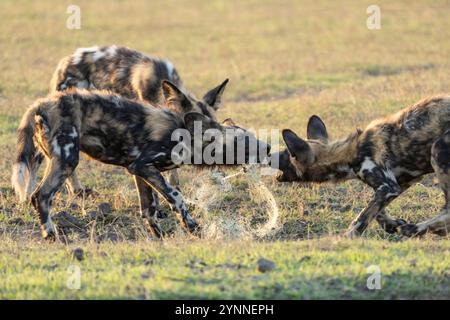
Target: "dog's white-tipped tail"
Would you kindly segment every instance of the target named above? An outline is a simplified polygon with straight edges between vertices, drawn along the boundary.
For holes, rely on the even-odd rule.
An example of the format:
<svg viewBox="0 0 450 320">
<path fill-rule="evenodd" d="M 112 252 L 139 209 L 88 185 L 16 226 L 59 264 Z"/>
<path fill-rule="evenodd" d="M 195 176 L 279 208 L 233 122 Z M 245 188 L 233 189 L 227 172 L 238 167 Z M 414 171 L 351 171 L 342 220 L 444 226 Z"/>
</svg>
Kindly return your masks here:
<svg viewBox="0 0 450 320">
<path fill-rule="evenodd" d="M 35 128 L 35 117 L 37 110 L 37 105 L 28 109 L 26 113 L 23 116 L 17 132 L 16 158 L 13 164 L 13 170 L 11 180 L 13 188 L 19 197 L 21 202 L 26 201 L 28 197 L 30 181 L 30 168 L 32 168 L 33 159 L 36 152 L 33 139 Z"/>
<path fill-rule="evenodd" d="M 13 164 L 13 168 L 11 180 L 12 185 L 17 195 L 19 196 L 20 202 L 25 202 L 28 197 L 28 191 L 27 193 L 30 177 L 30 171 L 26 163 L 21 162 Z"/>
</svg>

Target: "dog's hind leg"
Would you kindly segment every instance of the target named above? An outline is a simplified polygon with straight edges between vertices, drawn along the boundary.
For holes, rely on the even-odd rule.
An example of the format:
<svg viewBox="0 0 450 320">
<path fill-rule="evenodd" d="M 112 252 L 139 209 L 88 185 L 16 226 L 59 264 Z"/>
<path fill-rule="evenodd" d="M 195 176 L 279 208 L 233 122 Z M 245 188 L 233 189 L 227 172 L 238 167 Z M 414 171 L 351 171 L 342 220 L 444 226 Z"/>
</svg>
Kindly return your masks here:
<svg viewBox="0 0 450 320">
<path fill-rule="evenodd" d="M 146 224 L 149 228 L 158 238 L 162 238 L 164 234 L 157 220 L 158 216 L 155 198 L 154 197 L 154 192 L 150 185 L 149 185 L 141 178 L 137 176 L 134 176 L 135 183 L 137 188 L 140 204 L 140 212 L 143 219 Z"/>
<path fill-rule="evenodd" d="M 88 89 L 92 89 L 89 81 L 86 77 L 84 73 L 76 66 L 71 65 L 70 57 L 66 57 L 61 60 L 52 78 L 50 86 L 52 91 L 63 91 L 67 90 L 71 88 Z M 95 193 L 92 189 L 83 187 L 78 178 L 75 172 L 69 176 L 66 183 L 67 188 L 70 194 L 83 196 L 84 195 L 91 195 Z"/>
<path fill-rule="evenodd" d="M 417 224 L 408 224 L 400 227 L 403 235 L 408 237 L 419 236 L 424 234 L 427 232 L 431 232 L 440 235 L 444 236 L 450 234 L 450 213 L 448 209 L 444 209 L 438 216 Z"/>
<path fill-rule="evenodd" d="M 30 172 L 30 178 L 29 183 L 27 189 L 27 196 L 31 196 L 36 187 L 36 183 L 38 170 L 45 158 L 44 154 L 39 150 L 36 150 L 36 152 L 33 158 L 33 159 Z"/>
<path fill-rule="evenodd" d="M 58 133 L 46 144 L 50 150 L 46 150 L 46 154 L 50 157 L 44 178 L 37 188 L 33 193 L 31 197 L 31 203 L 37 211 L 42 234 L 45 239 L 52 239 L 56 237 L 56 229 L 51 221 L 50 212 L 52 201 L 56 192 L 60 189 L 64 182 L 73 172 L 78 164 L 79 158 L 79 136 L 75 128 L 71 125 L 62 124 Z"/>
<path fill-rule="evenodd" d="M 50 159 L 43 181 L 39 185 L 31 197 L 31 202 L 38 213 L 39 222 L 41 226 L 41 230 L 42 236 L 46 239 L 54 239 L 56 236 L 56 229 L 51 221 L 50 212 L 52 201 L 56 193 L 61 187 L 68 176 L 75 167 L 78 161 L 78 156 L 76 156 L 76 161 L 69 163 L 58 157 Z"/>
<path fill-rule="evenodd" d="M 199 230 L 199 226 L 191 216 L 181 194 L 178 190 L 167 183 L 158 169 L 152 165 L 150 161 L 145 161 L 145 158 L 139 158 L 128 167 L 128 171 L 132 174 L 140 177 L 155 190 L 168 201 L 171 206 L 180 214 L 183 222 L 187 229 L 192 233 L 197 233 Z"/>
<path fill-rule="evenodd" d="M 153 198 L 155 205 L 157 213 L 157 217 L 161 219 L 163 219 L 167 218 L 167 214 L 166 213 L 161 205 L 158 193 L 157 192 L 153 190 L 152 192 L 153 194 Z"/>
<path fill-rule="evenodd" d="M 441 212 L 438 216 L 417 224 L 408 224 L 401 227 L 402 234 L 409 237 L 424 234 L 429 231 L 441 235 L 447 235 L 450 231 L 450 129 L 433 144 L 431 152 L 431 163 L 445 197 L 445 204 Z"/>
</svg>

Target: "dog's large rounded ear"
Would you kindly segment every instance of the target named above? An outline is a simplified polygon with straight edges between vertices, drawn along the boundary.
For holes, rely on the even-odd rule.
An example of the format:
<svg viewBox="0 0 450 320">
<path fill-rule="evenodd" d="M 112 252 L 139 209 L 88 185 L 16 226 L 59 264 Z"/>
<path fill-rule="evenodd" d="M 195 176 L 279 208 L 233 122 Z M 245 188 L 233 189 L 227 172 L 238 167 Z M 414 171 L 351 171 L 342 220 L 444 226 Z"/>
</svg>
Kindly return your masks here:
<svg viewBox="0 0 450 320">
<path fill-rule="evenodd" d="M 210 121 L 211 120 L 202 114 L 195 112 L 190 112 L 184 115 L 184 121 L 186 129 L 192 134 L 196 131 L 194 130 L 201 130 L 197 133 L 201 133 L 203 132 L 211 127 Z"/>
<path fill-rule="evenodd" d="M 171 82 L 167 80 L 162 80 L 162 89 L 166 102 L 167 106 L 171 109 L 186 112 L 192 109 L 192 105 L 190 101 L 186 96 L 176 85 Z"/>
<path fill-rule="evenodd" d="M 306 165 L 311 163 L 313 158 L 313 153 L 311 148 L 307 142 L 296 135 L 291 129 L 285 129 L 282 131 L 282 135 L 285 142 L 288 150 L 291 156 L 295 158 L 301 163 Z"/>
<path fill-rule="evenodd" d="M 324 123 L 321 119 L 321 118 L 315 115 L 314 115 L 312 116 L 311 116 L 308 122 L 307 129 L 307 138 L 310 139 L 319 140 L 325 143 L 328 142 L 328 135 L 326 127 Z"/>
<path fill-rule="evenodd" d="M 226 79 L 218 86 L 212 89 L 205 94 L 203 98 L 203 101 L 210 106 L 216 110 L 220 107 L 221 102 L 221 98 L 226 86 L 230 79 Z"/>
</svg>

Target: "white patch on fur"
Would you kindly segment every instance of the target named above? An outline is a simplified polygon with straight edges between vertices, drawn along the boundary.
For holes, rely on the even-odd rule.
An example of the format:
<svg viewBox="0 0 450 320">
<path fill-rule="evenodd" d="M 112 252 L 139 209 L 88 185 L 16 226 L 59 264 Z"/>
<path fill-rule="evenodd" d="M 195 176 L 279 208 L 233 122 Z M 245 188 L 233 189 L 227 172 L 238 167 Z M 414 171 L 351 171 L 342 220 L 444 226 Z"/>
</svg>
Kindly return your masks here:
<svg viewBox="0 0 450 320">
<path fill-rule="evenodd" d="M 169 76 L 170 77 L 172 77 L 174 71 L 174 67 L 173 63 L 167 60 L 165 62 Z"/>
<path fill-rule="evenodd" d="M 157 153 L 154 157 L 153 155 L 152 161 L 153 161 L 158 158 L 162 156 L 164 156 L 167 154 L 163 152 L 159 152 L 161 153 Z M 154 164 L 152 163 L 151 162 L 147 164 L 147 166 L 151 166 Z"/>
<path fill-rule="evenodd" d="M 83 48 L 78 48 L 75 52 L 72 57 L 72 64 L 77 65 L 75 64 L 79 64 L 82 60 L 85 53 L 95 53 L 100 50 L 98 46 L 93 46 L 95 47 Z"/>
<path fill-rule="evenodd" d="M 70 143 L 64 146 L 64 150 L 66 158 L 68 158 L 70 154 L 70 149 L 74 147 L 74 144 L 72 143 Z"/>
<path fill-rule="evenodd" d="M 399 194 L 399 192 L 395 191 L 393 192 L 389 192 L 385 195 L 386 199 L 389 198 L 393 197 L 397 197 Z M 386 183 L 385 183 L 379 188 L 385 188 L 389 190 L 390 189 L 392 188 Z"/>
<path fill-rule="evenodd" d="M 87 80 L 83 80 L 81 81 L 77 81 L 77 83 L 76 87 L 82 89 L 88 89 L 89 87 L 89 82 Z"/>
<path fill-rule="evenodd" d="M 61 154 L 61 147 L 59 145 L 57 140 L 55 140 L 57 139 L 53 140 L 51 146 L 52 144 L 52 149 L 53 153 L 57 156 L 60 156 Z"/>
<path fill-rule="evenodd" d="M 93 61 L 95 62 L 103 58 L 108 57 L 110 58 L 116 54 L 117 46 L 111 46 L 104 50 L 100 50 L 96 51 L 93 55 Z"/>
<path fill-rule="evenodd" d="M 377 167 L 377 166 L 373 161 L 373 160 L 368 157 L 365 157 L 365 159 L 362 164 L 360 169 L 359 173 L 362 177 L 364 171 L 366 170 L 370 172 L 372 172 L 373 169 Z"/>
<path fill-rule="evenodd" d="M 385 177 L 391 180 L 392 181 L 396 182 L 397 180 L 396 181 L 396 176 L 394 174 L 391 170 L 384 170 Z"/>
<path fill-rule="evenodd" d="M 104 51 L 99 51 L 101 50 L 97 51 L 93 54 L 93 61 L 95 62 L 101 59 L 105 56 L 106 56 L 106 52 Z"/>
<path fill-rule="evenodd" d="M 111 57 L 115 55 L 117 50 L 117 46 L 114 45 L 109 47 L 108 48 L 106 51 L 108 56 Z"/>
<path fill-rule="evenodd" d="M 129 154 L 130 156 L 135 157 L 139 157 L 141 153 L 138 148 L 139 147 L 134 146 L 136 147 L 133 147 L 133 148 Z"/>
<path fill-rule="evenodd" d="M 75 127 L 72 127 L 72 131 L 69 135 L 69 137 L 74 138 L 78 137 L 78 135 L 77 131 Z"/>
<path fill-rule="evenodd" d="M 387 198 L 397 197 L 398 195 L 398 193 L 387 193 L 386 195 L 386 199 Z"/>
<path fill-rule="evenodd" d="M 27 191 L 30 178 L 30 173 L 28 168 L 25 163 L 21 162 L 19 163 L 14 164 L 13 169 L 11 180 L 12 185 L 17 195 L 19 196 L 20 202 L 25 202 L 27 199 Z"/>
</svg>

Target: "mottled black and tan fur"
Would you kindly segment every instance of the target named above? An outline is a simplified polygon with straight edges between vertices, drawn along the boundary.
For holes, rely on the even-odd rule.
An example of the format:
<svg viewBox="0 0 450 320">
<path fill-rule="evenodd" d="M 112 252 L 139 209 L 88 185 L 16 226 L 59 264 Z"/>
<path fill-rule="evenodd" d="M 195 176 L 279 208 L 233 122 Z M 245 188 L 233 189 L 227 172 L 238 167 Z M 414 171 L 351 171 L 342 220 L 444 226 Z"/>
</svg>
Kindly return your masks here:
<svg viewBox="0 0 450 320">
<path fill-rule="evenodd" d="M 399 231 L 406 236 L 422 235 L 428 231 L 440 234 L 447 234 L 450 228 L 450 96 L 440 96 L 426 99 L 395 114 L 372 122 L 363 130 L 358 130 L 342 140 L 329 142 L 325 125 L 318 116 L 310 117 L 307 130 L 307 140 L 302 139 L 289 129 L 283 130 L 283 137 L 287 146 L 286 150 L 273 156 L 279 158 L 279 169 L 283 172 L 277 179 L 281 181 L 316 182 L 339 181 L 356 178 L 361 180 L 373 188 L 375 193 L 367 208 L 353 221 L 347 233 L 351 237 L 359 235 L 364 231 L 372 220 L 376 219 L 385 230 L 391 233 Z M 407 223 L 401 219 L 394 220 L 384 213 L 384 208 L 425 174 L 435 172 L 445 196 L 445 205 L 442 211 L 437 217 L 417 224 Z"/>
<path fill-rule="evenodd" d="M 229 79 L 205 93 L 202 99 L 198 99 L 183 87 L 182 81 L 174 65 L 169 61 L 150 56 L 128 48 L 113 45 L 111 46 L 96 46 L 89 48 L 79 48 L 73 54 L 61 59 L 53 75 L 50 86 L 50 92 L 62 91 L 72 88 L 108 90 L 128 98 L 144 101 L 161 108 L 168 108 L 182 115 L 188 112 L 198 112 L 216 121 L 216 112 L 221 104 L 221 98 Z M 185 99 L 179 103 L 173 100 L 174 95 L 170 92 L 170 87 L 164 90 L 163 81 L 169 81 L 179 90 L 183 92 Z M 84 190 L 75 173 L 68 178 L 68 189 L 75 193 L 79 193 Z M 173 183 L 178 184 L 178 177 L 177 170 L 172 170 L 169 178 Z"/>
<path fill-rule="evenodd" d="M 78 165 L 80 151 L 94 159 L 105 163 L 124 167 L 134 176 L 139 195 L 141 212 L 153 232 L 158 236 L 163 235 L 157 221 L 157 210 L 153 195 L 154 191 L 165 198 L 180 215 L 186 227 L 192 232 L 197 231 L 198 225 L 190 215 L 179 191 L 167 182 L 160 173 L 177 167 L 172 160 L 171 150 L 179 142 L 171 140 L 172 133 L 178 129 L 185 129 L 192 133 L 194 121 L 200 121 L 204 130 L 210 128 L 218 129 L 224 136 L 223 156 L 227 151 L 225 144 L 233 144 L 245 134 L 246 138 L 250 134 L 242 128 L 232 130 L 199 113 L 191 112 L 182 117 L 173 111 L 157 108 L 107 92 L 80 90 L 71 90 L 54 94 L 46 98 L 38 100 L 24 115 L 18 129 L 17 156 L 13 166 L 12 184 L 23 202 L 27 199 L 27 189 L 30 183 L 30 173 L 35 163 L 35 157 L 37 149 L 48 158 L 48 166 L 43 179 L 31 196 L 31 202 L 38 214 L 44 238 L 54 237 L 56 232 L 50 218 L 50 208 L 53 197 Z M 249 154 L 247 148 L 244 162 L 254 155 Z M 199 145 L 204 148 L 208 142 L 202 140 Z M 240 159 L 232 152 L 231 159 Z M 231 164 L 239 164 L 237 160 Z M 200 162 L 199 166 L 206 165 Z"/>
<path fill-rule="evenodd" d="M 182 81 L 173 64 L 169 61 L 150 56 L 128 48 L 113 45 L 111 46 L 97 46 L 89 48 L 79 48 L 73 54 L 63 58 L 59 63 L 53 75 L 50 86 L 50 92 L 61 91 L 74 87 L 88 89 L 108 90 L 131 99 L 135 99 L 148 102 L 157 107 L 169 108 L 184 115 L 187 111 L 201 113 L 216 121 L 216 111 L 220 107 L 221 97 L 228 80 L 207 92 L 202 99 L 198 99 L 191 93 L 184 88 Z M 187 99 L 182 105 L 171 103 L 162 89 L 162 84 L 164 80 L 170 81 L 184 93 Z"/>
</svg>

